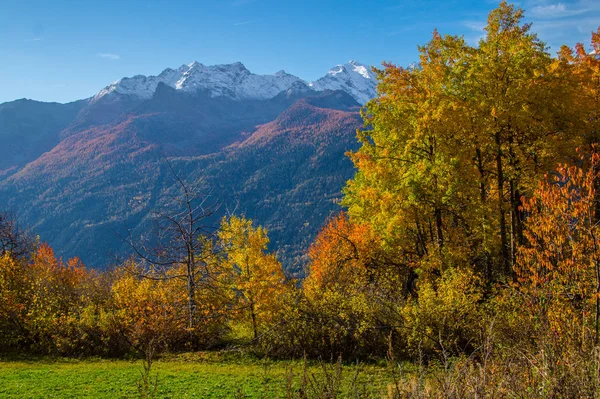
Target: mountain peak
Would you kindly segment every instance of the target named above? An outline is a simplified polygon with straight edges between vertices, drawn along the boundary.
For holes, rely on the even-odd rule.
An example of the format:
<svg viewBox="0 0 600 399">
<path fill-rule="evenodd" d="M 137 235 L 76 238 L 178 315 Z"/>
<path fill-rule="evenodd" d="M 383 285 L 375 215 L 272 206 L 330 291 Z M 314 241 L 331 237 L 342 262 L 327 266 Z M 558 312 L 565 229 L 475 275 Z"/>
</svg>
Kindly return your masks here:
<svg viewBox="0 0 600 399">
<path fill-rule="evenodd" d="M 123 78 L 104 88 L 92 99 L 92 103 L 96 102 L 106 96 L 128 96 L 144 100 L 152 98 L 159 84 L 162 83 L 179 91 L 193 93 L 200 91 L 207 92 L 214 97 L 225 96 L 236 100 L 249 99 L 269 99 L 281 92 L 291 89 L 298 90 L 301 86 L 291 87 L 297 83 L 307 84 L 303 80 L 282 70 L 278 71 L 273 75 L 259 75 L 251 73 L 242 62 L 209 66 L 196 61 L 189 64 L 185 64 L 177 69 L 167 68 L 157 76 L 136 75 L 130 78 Z M 319 91 L 328 90 L 344 90 L 362 104 L 375 96 L 375 76 L 368 67 L 351 59 L 348 63 L 333 67 L 326 76 L 308 85 L 313 90 Z"/>
<path fill-rule="evenodd" d="M 372 98 L 376 97 L 377 93 L 376 86 L 377 86 L 376 75 L 366 66 L 353 60 L 351 60 L 345 64 L 339 64 L 330 69 L 326 76 L 310 84 L 313 89 L 317 91 L 330 90 L 341 90 L 346 92 L 356 99 L 360 104 L 364 104 Z"/>
<path fill-rule="evenodd" d="M 375 77 L 368 67 L 367 66 L 357 62 L 353 60 L 350 60 L 347 65 L 353 67 L 348 69 L 350 69 L 354 72 L 359 74 L 365 78 L 366 79 L 375 79 Z"/>
<path fill-rule="evenodd" d="M 181 70 L 183 74 L 191 69 L 198 68 L 203 68 L 204 66 L 203 64 L 197 61 L 193 61 L 192 63 L 185 65 L 184 65 L 180 68 L 180 72 Z"/>
<path fill-rule="evenodd" d="M 247 70 L 247 69 L 243 63 L 241 62 L 236 62 L 232 64 L 229 64 L 233 67 L 240 69 Z M 226 63 L 225 65 L 227 65 Z"/>
</svg>

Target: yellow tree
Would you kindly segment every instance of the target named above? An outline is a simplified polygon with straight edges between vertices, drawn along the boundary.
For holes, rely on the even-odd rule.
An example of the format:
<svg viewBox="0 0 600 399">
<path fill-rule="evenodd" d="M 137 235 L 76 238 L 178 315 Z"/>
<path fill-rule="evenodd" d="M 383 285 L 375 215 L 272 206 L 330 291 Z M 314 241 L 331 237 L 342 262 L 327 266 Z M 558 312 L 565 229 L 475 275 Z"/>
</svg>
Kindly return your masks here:
<svg viewBox="0 0 600 399">
<path fill-rule="evenodd" d="M 175 347 L 187 338 L 187 323 L 186 305 L 187 301 L 186 288 L 179 279 L 152 279 L 139 277 L 139 273 L 135 269 L 139 267 L 132 263 L 128 263 L 116 271 L 116 276 L 112 285 L 112 301 L 109 311 L 109 327 L 113 333 L 118 334 L 126 340 L 130 347 L 142 353 L 152 353 L 156 350 L 168 346 Z"/>
<path fill-rule="evenodd" d="M 469 105 L 475 111 L 476 125 L 475 134 L 491 162 L 489 169 L 495 182 L 489 181 L 489 191 L 497 200 L 497 215 L 500 244 L 499 258 L 505 273 L 510 275 L 510 265 L 514 262 L 515 246 L 523 241 L 523 215 L 519 210 L 521 196 L 532 190 L 540 177 L 555 164 L 559 156 L 558 145 L 568 143 L 572 136 L 568 134 L 575 119 L 572 107 L 567 106 L 573 89 L 564 82 L 545 46 L 530 30 L 530 24 L 522 23 L 524 11 L 504 2 L 489 14 L 485 37 L 481 40 L 470 69 L 469 92 L 472 100 Z"/>
<path fill-rule="evenodd" d="M 368 129 L 358 133 L 362 147 L 350 155 L 359 172 L 348 184 L 344 201 L 352 220 L 368 223 L 383 239 L 387 247 L 401 248 L 404 253 L 413 255 L 415 266 L 439 275 L 445 268 L 466 263 L 485 271 L 488 281 L 511 273 L 516 245 L 523 241 L 523 214 L 519 209 L 521 196 L 533 190 L 540 177 L 551 168 L 575 140 L 578 115 L 571 102 L 575 88 L 564 80 L 564 64 L 553 60 L 543 44 L 523 21 L 523 11 L 503 2 L 489 16 L 485 36 L 476 48 L 467 46 L 462 38 L 441 36 L 435 31 L 431 41 L 420 49 L 419 68 L 405 69 L 387 64 L 379 74 L 379 97 L 371 101 L 363 114 Z"/>
<path fill-rule="evenodd" d="M 266 252 L 269 241 L 266 230 L 261 227 L 254 227 L 251 220 L 240 217 L 233 216 L 223 219 L 218 234 L 220 245 L 223 251 L 224 259 L 223 261 L 231 274 L 231 283 L 235 293 L 235 308 L 240 311 L 244 318 L 248 317 L 250 321 L 254 339 L 258 339 L 260 330 L 262 326 L 272 321 L 279 300 L 285 291 L 285 277 L 280 263 L 274 254 L 270 254 Z"/>
<path fill-rule="evenodd" d="M 26 261 L 14 259 L 10 253 L 5 253 L 0 259 L 0 337 L 0 342 L 8 346 L 21 344 L 28 339 L 29 335 L 26 322 L 28 306 L 32 294 L 31 289 L 32 285 L 31 280 L 32 276 L 28 273 L 28 269 Z"/>
<path fill-rule="evenodd" d="M 87 288 L 90 276 L 81 262 L 76 258 L 64 263 L 61 259 L 57 259 L 52 249 L 46 244 L 42 244 L 31 256 L 30 260 L 13 258 L 9 252 L 0 259 L 0 315 L 2 315 L 2 328 L 9 328 L 3 332 L 13 344 L 30 346 L 33 350 L 50 351 L 68 351 L 82 339 L 77 332 L 81 312 L 86 303 Z"/>
<path fill-rule="evenodd" d="M 591 47 L 588 51 L 583 44 L 578 43 L 573 50 L 566 46 L 563 46 L 559 54 L 559 59 L 562 63 L 564 69 L 568 71 L 568 75 L 565 79 L 570 78 L 572 86 L 577 88 L 576 93 L 576 107 L 580 114 L 582 120 L 584 133 L 584 144 L 588 146 L 586 150 L 591 150 L 591 146 L 600 142 L 600 27 L 596 32 L 592 32 L 591 41 Z"/>
<path fill-rule="evenodd" d="M 362 146 L 358 151 L 350 155 L 358 169 L 356 176 L 348 185 L 344 202 L 351 218 L 360 223 L 366 222 L 382 237 L 385 246 L 398 248 L 423 266 L 422 260 L 428 260 L 435 271 L 464 259 L 465 242 L 472 241 L 464 234 L 472 228 L 465 212 L 473 198 L 477 198 L 477 186 L 469 185 L 469 179 L 476 171 L 467 150 L 469 145 L 463 132 L 467 114 L 464 100 L 459 94 L 459 83 L 464 80 L 464 65 L 471 56 L 472 51 L 461 38 L 440 35 L 435 31 L 432 40 L 420 49 L 420 68 L 404 69 L 387 63 L 384 70 L 378 71 L 380 96 L 368 104 L 363 116 L 368 129 L 358 133 Z"/>
<path fill-rule="evenodd" d="M 28 324 L 30 332 L 34 338 L 35 344 L 44 346 L 48 345 L 53 346 L 60 350 L 60 344 L 69 345 L 70 339 L 62 340 L 68 337 L 70 330 L 76 330 L 80 310 L 84 306 L 85 286 L 89 276 L 84 266 L 78 258 L 74 258 L 65 263 L 61 259 L 57 259 L 51 247 L 46 244 L 42 244 L 33 255 L 28 272 L 32 277 L 31 297 L 28 309 Z"/>
</svg>

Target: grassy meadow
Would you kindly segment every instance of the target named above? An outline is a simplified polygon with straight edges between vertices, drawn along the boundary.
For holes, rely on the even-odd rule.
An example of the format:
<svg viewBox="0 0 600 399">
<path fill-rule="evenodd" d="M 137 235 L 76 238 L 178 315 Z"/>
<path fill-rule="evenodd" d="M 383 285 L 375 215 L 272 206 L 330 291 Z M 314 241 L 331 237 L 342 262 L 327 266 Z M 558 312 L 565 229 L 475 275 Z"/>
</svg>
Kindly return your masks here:
<svg viewBox="0 0 600 399">
<path fill-rule="evenodd" d="M 288 384 L 292 384 L 295 390 L 299 389 L 304 372 L 303 361 L 267 361 L 239 356 L 225 356 L 213 353 L 195 353 L 167 357 L 157 360 L 152 367 L 152 375 L 158 378 L 157 398 L 259 398 L 284 397 Z M 141 360 L 71 359 L 34 358 L 24 359 L 0 359 L 0 398 L 131 398 L 140 397 L 137 386 L 143 369 Z M 373 394 L 386 387 L 385 368 L 373 365 L 343 365 L 340 370 L 335 363 L 325 365 L 310 361 L 307 366 L 307 375 L 318 385 L 329 376 L 334 380 L 341 370 L 341 392 L 349 394 L 359 382 L 361 389 L 370 389 Z"/>
</svg>

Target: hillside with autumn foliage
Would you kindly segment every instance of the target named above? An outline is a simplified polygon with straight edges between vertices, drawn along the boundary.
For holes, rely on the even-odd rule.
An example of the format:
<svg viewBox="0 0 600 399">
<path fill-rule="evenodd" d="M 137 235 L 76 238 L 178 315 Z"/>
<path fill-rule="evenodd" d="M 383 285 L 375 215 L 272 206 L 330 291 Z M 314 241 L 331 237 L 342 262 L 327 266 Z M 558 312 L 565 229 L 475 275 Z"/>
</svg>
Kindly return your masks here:
<svg viewBox="0 0 600 399">
<path fill-rule="evenodd" d="M 136 226 L 118 237 L 129 256 L 106 272 L 88 268 L 77 257 L 66 262 L 5 214 L 0 220 L 0 350 L 6 353 L 115 356 L 138 355 L 144 359 L 140 396 L 150 397 L 152 362 L 160 354 L 221 349 L 250 352 L 271 359 L 305 359 L 338 360 L 341 367 L 332 372 L 324 365 L 323 378 L 305 373 L 297 390 L 292 376 L 288 381 L 286 397 L 342 398 L 342 361 L 386 362 L 387 386 L 377 394 L 356 388 L 355 397 L 414 398 L 516 397 L 531 398 L 597 398 L 600 394 L 600 30 L 592 33 L 590 43 L 562 47 L 555 57 L 523 21 L 524 11 L 503 1 L 489 14 L 484 37 L 473 47 L 462 37 L 434 32 L 430 41 L 419 48 L 419 67 L 406 69 L 386 62 L 378 71 L 378 96 L 360 109 L 362 128 L 355 100 L 339 90 L 295 98 L 275 117 L 214 154 L 178 154 L 179 137 L 173 137 L 163 163 L 157 161 L 158 146 L 140 138 L 153 135 L 142 120 L 150 116 L 133 116 L 108 130 L 91 129 L 71 137 L 6 180 L 17 187 L 13 201 L 20 201 L 31 190 L 40 190 L 29 218 L 40 218 L 57 203 L 76 216 L 95 207 L 110 221 L 111 207 L 130 207 L 127 221 Z M 72 202 L 63 197 L 95 174 L 103 176 L 93 198 L 82 193 Z M 305 261 L 304 279 L 284 267 L 281 256 L 290 254 Z M 106 229 L 81 237 L 101 250 L 112 244 Z M 271 249 L 269 238 L 293 234 L 300 247 Z M 341 212 L 332 213 L 338 197 L 331 188 L 346 181 L 349 162 L 356 172 L 344 185 Z M 111 166 L 89 161 L 88 153 L 111 154 Z M 226 214 L 213 193 L 229 193 L 242 207 L 226 201 Z M 358 146 L 349 145 L 348 130 L 357 127 Z M 136 203 L 120 204 L 112 199 L 128 198 L 140 189 Z M 75 222 L 82 231 L 96 222 L 79 217 Z M 154 209 L 145 221 L 134 209 Z M 46 180 L 54 180 L 54 191 L 42 191 Z M 60 236 L 65 226 L 58 225 L 47 231 Z M 322 226 L 313 239 L 314 219 Z M 84 164 L 86 176 L 73 175 Z M 112 196 L 112 190 L 123 190 L 127 195 Z"/>
<path fill-rule="evenodd" d="M 352 164 L 345 155 L 345 151 L 358 148 L 354 130 L 362 126 L 358 103 L 343 91 L 318 93 L 289 91 L 268 100 L 235 101 L 227 98 L 182 94 L 160 85 L 153 97 L 125 115 L 122 108 L 109 122 L 90 121 L 91 115 L 112 115 L 101 108 L 104 104 L 94 103 L 81 111 L 74 122 L 56 135 L 62 137 L 54 146 L 19 168 L 15 166 L 0 177 L 0 201 L 65 257 L 80 256 L 90 267 L 105 268 L 127 256 L 128 245 L 121 238 L 131 230 L 138 235 L 151 228 L 154 211 L 168 206 L 169 196 L 176 182 L 169 164 L 189 183 L 202 182 L 202 189 L 220 209 L 210 223 L 216 226 L 220 217 L 235 209 L 270 229 L 274 249 L 278 250 L 289 271 L 300 274 L 304 263 L 303 254 L 325 219 L 340 209 L 341 189 L 353 172 Z"/>
</svg>

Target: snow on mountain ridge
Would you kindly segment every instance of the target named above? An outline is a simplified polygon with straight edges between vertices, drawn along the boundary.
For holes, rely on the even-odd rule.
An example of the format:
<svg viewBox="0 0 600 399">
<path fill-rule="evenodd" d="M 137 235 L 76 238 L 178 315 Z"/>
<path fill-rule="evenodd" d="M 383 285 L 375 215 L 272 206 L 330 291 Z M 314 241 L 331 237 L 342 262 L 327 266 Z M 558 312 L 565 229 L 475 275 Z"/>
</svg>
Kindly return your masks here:
<svg viewBox="0 0 600 399">
<path fill-rule="evenodd" d="M 331 69 L 326 76 L 312 83 L 308 83 L 301 79 L 282 70 L 272 75 L 259 75 L 251 73 L 242 63 L 224 64 L 211 66 L 207 66 L 195 61 L 190 64 L 182 66 L 175 70 L 168 68 L 156 76 L 137 75 L 130 78 L 124 78 L 111 84 L 103 89 L 92 99 L 93 103 L 108 95 L 118 95 L 131 96 L 147 100 L 153 96 L 159 83 L 163 83 L 177 90 L 187 92 L 208 91 L 212 97 L 226 96 L 236 99 L 269 99 L 281 92 L 289 89 L 296 83 L 301 83 L 316 91 L 331 90 L 343 90 L 353 96 L 359 103 L 363 104 L 376 95 L 376 82 L 374 74 L 364 65 L 351 61 L 343 65 L 339 65 Z"/>
<path fill-rule="evenodd" d="M 169 86 L 174 87 L 183 73 L 187 72 L 192 67 L 184 65 L 176 70 L 170 69 L 165 69 L 162 73 L 157 76 L 153 76 L 137 75 L 130 78 L 126 77 L 115 82 L 101 90 L 91 101 L 96 102 L 101 98 L 112 93 L 134 96 L 144 99 L 148 99 L 152 97 L 159 83 L 163 83 Z"/>
<path fill-rule="evenodd" d="M 344 90 L 358 101 L 359 103 L 364 104 L 369 100 L 377 95 L 377 85 L 376 76 L 368 67 L 353 60 L 345 64 L 336 66 L 329 71 L 327 75 L 310 84 L 313 89 L 319 91 L 328 90 Z"/>
</svg>

